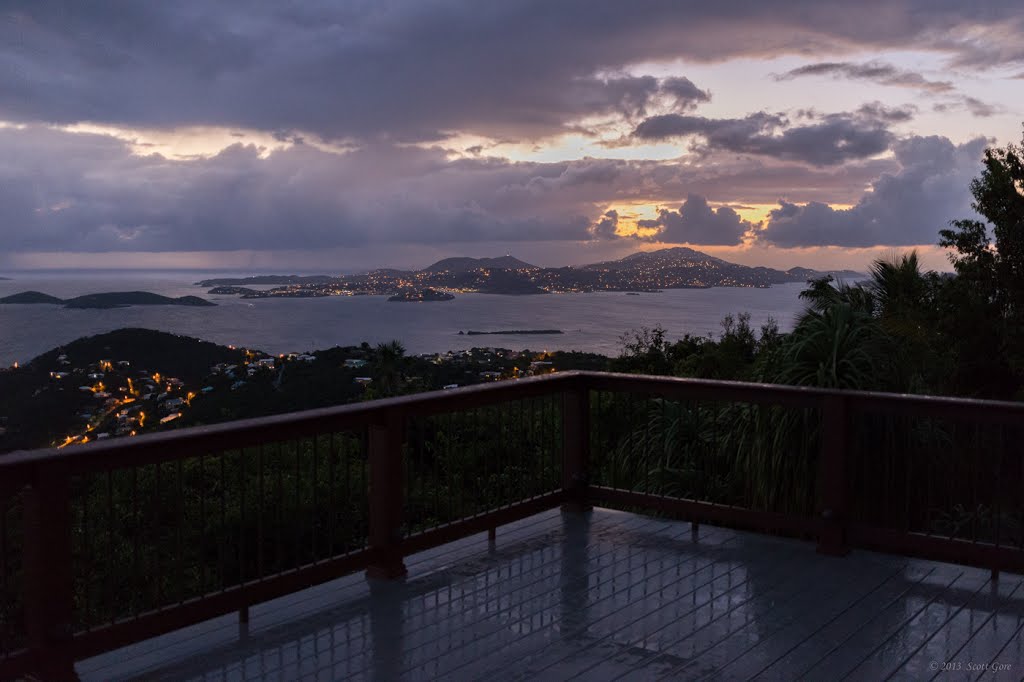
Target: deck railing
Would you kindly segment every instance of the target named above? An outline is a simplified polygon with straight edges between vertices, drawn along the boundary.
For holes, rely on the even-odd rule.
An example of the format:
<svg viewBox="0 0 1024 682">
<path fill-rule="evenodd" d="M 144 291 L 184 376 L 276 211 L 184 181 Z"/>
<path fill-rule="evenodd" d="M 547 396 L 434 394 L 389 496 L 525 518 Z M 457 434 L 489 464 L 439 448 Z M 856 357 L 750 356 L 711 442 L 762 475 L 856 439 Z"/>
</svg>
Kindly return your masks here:
<svg viewBox="0 0 1024 682">
<path fill-rule="evenodd" d="M 33 671 L 43 679 L 73 679 L 73 661 L 234 611 L 247 620 L 248 606 L 359 570 L 384 579 L 404 574 L 403 556 L 555 507 L 615 506 L 670 514 L 686 519 L 804 537 L 817 542 L 819 551 L 838 555 L 856 546 L 1005 570 L 1024 571 L 1024 405 L 992 402 L 586 372 L 557 374 L 84 445 L 0 456 L 0 680 Z"/>
</svg>

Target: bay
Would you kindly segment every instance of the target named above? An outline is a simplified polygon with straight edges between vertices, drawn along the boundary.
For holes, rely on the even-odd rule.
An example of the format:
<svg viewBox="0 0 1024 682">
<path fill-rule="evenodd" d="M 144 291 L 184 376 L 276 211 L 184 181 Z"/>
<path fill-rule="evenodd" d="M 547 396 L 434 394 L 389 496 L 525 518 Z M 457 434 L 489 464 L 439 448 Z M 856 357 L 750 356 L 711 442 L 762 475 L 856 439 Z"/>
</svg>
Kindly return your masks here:
<svg viewBox="0 0 1024 682">
<path fill-rule="evenodd" d="M 431 353 L 466 349 L 474 346 L 540 350 L 578 350 L 617 356 L 623 334 L 635 328 L 663 326 L 672 340 L 686 333 L 699 335 L 718 334 L 723 315 L 749 312 L 755 328 L 773 317 L 784 332 L 790 330 L 803 305 L 797 295 L 806 286 L 800 283 L 777 285 L 766 289 L 748 288 L 679 289 L 636 295 L 608 292 L 522 296 L 463 294 L 448 302 L 390 303 L 382 296 L 244 300 L 234 296 L 214 296 L 192 283 L 204 279 L 242 274 L 234 273 L 157 271 L 118 273 L 12 273 L 9 281 L 0 280 L 0 297 L 31 289 L 65 298 L 91 293 L 142 290 L 169 296 L 197 295 L 217 303 L 217 307 L 141 306 L 101 310 L 71 310 L 49 305 L 0 305 L 0 367 L 27 361 L 41 353 L 78 338 L 128 326 L 157 329 L 229 345 L 259 349 L 273 354 L 321 349 L 339 345 L 373 344 L 398 339 L 409 353 Z M 492 331 L 561 328 L 563 335 L 458 335 L 459 330 Z"/>
</svg>

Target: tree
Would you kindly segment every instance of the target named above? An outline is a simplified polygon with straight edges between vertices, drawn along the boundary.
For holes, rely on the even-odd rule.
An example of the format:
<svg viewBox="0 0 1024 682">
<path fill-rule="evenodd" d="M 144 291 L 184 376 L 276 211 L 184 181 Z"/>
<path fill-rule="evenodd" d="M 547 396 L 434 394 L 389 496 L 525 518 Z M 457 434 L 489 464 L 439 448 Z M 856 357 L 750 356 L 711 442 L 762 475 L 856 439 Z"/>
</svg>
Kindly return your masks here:
<svg viewBox="0 0 1024 682">
<path fill-rule="evenodd" d="M 666 339 L 667 330 L 659 326 L 652 329 L 645 327 L 623 334 L 619 339 L 622 350 L 619 357 L 611 364 L 614 371 L 645 374 L 666 375 L 671 373 L 672 364 L 669 358 L 670 343 Z"/>
<path fill-rule="evenodd" d="M 373 362 L 378 391 L 381 396 L 387 396 L 394 395 L 400 387 L 402 380 L 405 350 L 403 345 L 397 339 L 386 343 L 381 343 L 373 351 L 374 358 Z"/>
<path fill-rule="evenodd" d="M 1020 341 L 1024 336 L 1024 139 L 1021 146 L 1010 144 L 1003 148 L 990 148 L 985 151 L 982 174 L 970 184 L 973 209 L 988 222 L 967 218 L 953 221 L 950 229 L 942 229 L 939 245 L 953 250 L 950 259 L 957 274 L 955 281 L 948 283 L 944 293 L 957 302 L 956 309 L 973 323 L 982 322 L 971 326 L 954 324 L 953 334 L 961 346 L 960 361 L 982 366 L 980 375 L 997 381 L 997 385 L 976 385 L 974 392 L 998 396 L 1020 390 L 1024 373 L 1024 349 Z M 1009 369 L 1010 376 L 1003 376 L 1003 369 Z"/>
</svg>

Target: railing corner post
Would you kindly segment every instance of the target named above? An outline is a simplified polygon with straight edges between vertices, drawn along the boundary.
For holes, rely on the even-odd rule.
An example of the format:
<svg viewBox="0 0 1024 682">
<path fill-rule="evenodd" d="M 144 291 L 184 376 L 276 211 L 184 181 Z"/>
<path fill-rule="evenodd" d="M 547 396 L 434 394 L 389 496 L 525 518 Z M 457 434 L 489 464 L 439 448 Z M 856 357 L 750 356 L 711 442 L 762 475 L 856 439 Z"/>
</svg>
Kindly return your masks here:
<svg viewBox="0 0 1024 682">
<path fill-rule="evenodd" d="M 847 502 L 847 488 L 848 414 L 846 397 L 839 395 L 831 395 L 824 398 L 821 443 L 818 474 L 818 514 L 822 524 L 818 541 L 817 552 L 824 555 L 843 556 L 850 552 L 846 542 Z"/>
<path fill-rule="evenodd" d="M 397 579 L 406 575 L 407 570 L 403 560 L 402 543 L 402 526 L 404 510 L 404 491 L 402 450 L 405 432 L 405 415 L 391 408 L 369 425 L 368 442 L 369 476 L 369 532 L 368 543 L 373 556 L 366 572 L 368 579 Z"/>
<path fill-rule="evenodd" d="M 44 680 L 79 680 L 74 668 L 74 658 L 71 648 L 73 632 L 74 593 L 72 559 L 72 523 L 69 486 L 66 476 L 52 473 L 44 467 L 38 470 L 33 483 L 25 492 L 24 550 L 25 612 L 28 643 L 35 672 Z"/>
<path fill-rule="evenodd" d="M 565 497 L 562 507 L 563 511 L 583 512 L 591 509 L 589 497 L 589 481 L 590 427 L 589 388 L 582 379 L 563 393 L 563 490 Z"/>
</svg>

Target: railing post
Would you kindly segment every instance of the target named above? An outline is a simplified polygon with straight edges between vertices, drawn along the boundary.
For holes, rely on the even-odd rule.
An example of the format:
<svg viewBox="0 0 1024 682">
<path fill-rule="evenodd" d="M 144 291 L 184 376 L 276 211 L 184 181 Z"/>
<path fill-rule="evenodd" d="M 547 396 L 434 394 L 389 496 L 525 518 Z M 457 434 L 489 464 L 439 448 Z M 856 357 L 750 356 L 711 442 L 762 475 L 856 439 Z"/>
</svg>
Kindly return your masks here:
<svg viewBox="0 0 1024 682">
<path fill-rule="evenodd" d="M 404 416 L 395 410 L 387 410 L 381 418 L 370 423 L 368 438 L 368 454 L 370 475 L 368 496 L 369 504 L 369 546 L 375 555 L 366 573 L 368 578 L 383 579 L 395 579 L 407 574 L 401 549 L 404 506 L 403 463 L 402 452 L 405 422 Z"/>
<path fill-rule="evenodd" d="M 26 630 L 35 670 L 41 680 L 78 680 L 71 650 L 74 595 L 72 564 L 72 536 L 69 485 L 66 477 L 51 473 L 41 466 L 32 486 L 24 493 L 24 567 Z"/>
<path fill-rule="evenodd" d="M 845 539 L 847 482 L 848 418 L 846 397 L 832 395 L 824 398 L 823 404 L 821 448 L 819 459 L 818 484 L 818 512 L 823 523 L 817 549 L 817 553 L 835 556 L 843 556 L 849 552 Z"/>
<path fill-rule="evenodd" d="M 576 386 L 563 392 L 563 490 L 567 498 L 562 506 L 563 511 L 586 511 L 592 508 L 588 498 L 590 429 L 589 428 L 589 388 L 582 381 Z"/>
</svg>

